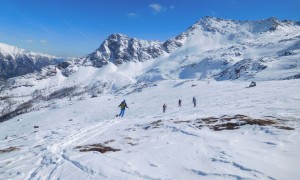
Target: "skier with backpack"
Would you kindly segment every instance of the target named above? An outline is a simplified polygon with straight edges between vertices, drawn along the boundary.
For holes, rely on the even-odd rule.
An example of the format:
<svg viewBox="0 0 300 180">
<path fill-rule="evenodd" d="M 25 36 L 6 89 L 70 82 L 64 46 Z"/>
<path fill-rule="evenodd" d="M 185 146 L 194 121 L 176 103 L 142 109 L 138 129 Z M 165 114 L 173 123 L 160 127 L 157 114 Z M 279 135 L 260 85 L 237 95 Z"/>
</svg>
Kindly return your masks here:
<svg viewBox="0 0 300 180">
<path fill-rule="evenodd" d="M 121 109 L 121 111 L 119 115 L 117 116 L 122 117 L 123 117 L 125 112 L 125 109 L 129 107 L 127 105 L 124 99 L 118 107 L 122 108 Z"/>
<path fill-rule="evenodd" d="M 178 102 L 178 107 L 181 107 L 181 102 L 182 102 L 180 98 Z"/>
</svg>

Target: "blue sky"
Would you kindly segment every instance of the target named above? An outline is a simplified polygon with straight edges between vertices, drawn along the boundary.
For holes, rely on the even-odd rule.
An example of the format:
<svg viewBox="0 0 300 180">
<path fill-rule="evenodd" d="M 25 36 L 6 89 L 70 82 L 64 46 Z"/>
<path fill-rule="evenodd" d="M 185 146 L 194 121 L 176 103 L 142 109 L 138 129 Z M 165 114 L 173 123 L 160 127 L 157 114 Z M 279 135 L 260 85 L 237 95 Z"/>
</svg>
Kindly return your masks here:
<svg viewBox="0 0 300 180">
<path fill-rule="evenodd" d="M 29 50 L 59 56 L 66 56 L 81 57 L 97 49 L 104 39 L 113 33 L 122 33 L 132 37 L 149 40 L 159 40 L 164 41 L 181 33 L 198 20 L 205 16 L 214 16 L 227 19 L 246 20 L 253 20 L 262 19 L 270 17 L 276 17 L 280 19 L 288 19 L 300 21 L 300 0 L 180 0 L 169 1 L 165 0 L 56 0 L 1 0 L 0 5 L 0 42 L 5 43 Z"/>
</svg>

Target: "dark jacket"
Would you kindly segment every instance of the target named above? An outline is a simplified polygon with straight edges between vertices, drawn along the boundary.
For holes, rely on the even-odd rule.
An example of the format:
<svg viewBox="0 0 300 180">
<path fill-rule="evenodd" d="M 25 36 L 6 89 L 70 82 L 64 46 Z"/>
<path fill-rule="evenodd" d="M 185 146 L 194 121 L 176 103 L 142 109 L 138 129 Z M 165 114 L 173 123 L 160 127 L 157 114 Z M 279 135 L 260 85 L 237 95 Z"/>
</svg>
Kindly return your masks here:
<svg viewBox="0 0 300 180">
<path fill-rule="evenodd" d="M 128 108 L 128 107 L 125 101 L 124 101 L 118 106 L 122 108 L 120 109 L 123 109 Z"/>
</svg>

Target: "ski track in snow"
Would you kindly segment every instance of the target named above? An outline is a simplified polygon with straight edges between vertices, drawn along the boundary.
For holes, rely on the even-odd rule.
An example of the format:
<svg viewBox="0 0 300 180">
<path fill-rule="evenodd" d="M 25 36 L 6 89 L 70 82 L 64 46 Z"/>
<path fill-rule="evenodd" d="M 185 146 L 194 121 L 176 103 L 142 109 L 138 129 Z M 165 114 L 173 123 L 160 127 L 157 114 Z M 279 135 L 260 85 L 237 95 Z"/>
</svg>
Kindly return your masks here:
<svg viewBox="0 0 300 180">
<path fill-rule="evenodd" d="M 77 144 L 75 143 L 85 144 L 83 143 L 99 135 L 105 131 L 110 127 L 114 125 L 120 121 L 113 119 L 109 119 L 94 125 L 81 129 L 80 131 L 70 135 L 67 137 L 55 142 L 48 146 L 47 142 L 41 145 L 41 151 L 34 155 L 35 157 L 39 157 L 38 163 L 34 164 L 34 169 L 31 170 L 29 174 L 25 179 L 31 179 L 29 180 L 40 179 L 53 179 L 53 177 L 60 177 L 57 174 L 60 167 L 65 163 L 70 163 L 82 171 L 92 176 L 96 175 L 102 177 L 100 176 L 106 177 L 94 170 L 89 168 L 86 166 L 81 164 L 80 162 L 74 161 L 68 156 L 68 151 L 72 150 Z M 20 158 L 21 161 L 26 162 L 26 161 L 30 162 L 33 157 L 29 155 L 28 157 L 24 158 Z M 22 154 L 27 154 L 23 151 L 21 156 L 25 156 Z M 27 153 L 31 153 L 30 149 Z M 45 177 L 45 174 L 49 175 Z"/>
<path fill-rule="evenodd" d="M 106 131 L 109 127 L 115 125 L 117 121 L 114 119 L 111 120 L 107 120 L 103 122 L 83 130 L 78 133 L 77 133 L 66 138 L 61 142 L 65 142 L 64 143 L 58 144 L 58 148 L 60 151 L 60 153 L 63 149 L 64 153 L 62 155 L 63 159 L 68 161 L 70 162 L 83 171 L 89 174 L 94 175 L 100 175 L 100 177 L 103 176 L 96 171 L 92 169 L 90 169 L 86 166 L 83 165 L 79 162 L 71 160 L 67 153 L 66 152 L 66 148 L 70 147 L 72 148 L 74 144 L 74 143 L 79 142 L 82 144 L 90 139 L 91 139 L 101 134 Z"/>
</svg>

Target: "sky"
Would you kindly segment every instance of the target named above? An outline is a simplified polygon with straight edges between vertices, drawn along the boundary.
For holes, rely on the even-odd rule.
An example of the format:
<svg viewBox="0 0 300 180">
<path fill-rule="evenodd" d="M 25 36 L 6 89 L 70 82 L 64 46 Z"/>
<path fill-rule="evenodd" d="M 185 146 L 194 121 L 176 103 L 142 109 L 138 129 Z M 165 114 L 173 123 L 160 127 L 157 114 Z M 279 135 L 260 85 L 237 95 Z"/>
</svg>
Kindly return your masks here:
<svg viewBox="0 0 300 180">
<path fill-rule="evenodd" d="M 61 57 L 82 57 L 96 50 L 105 39 L 112 33 L 120 33 L 140 39 L 165 41 L 181 33 L 197 21 L 205 16 L 212 16 L 226 19 L 245 20 L 254 20 L 265 19 L 271 17 L 276 17 L 282 20 L 286 19 L 300 21 L 300 0 L 172 0 L 78 0 L 0 0 L 0 42 L 19 47 L 27 50 L 44 53 Z"/>
</svg>

